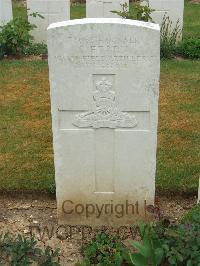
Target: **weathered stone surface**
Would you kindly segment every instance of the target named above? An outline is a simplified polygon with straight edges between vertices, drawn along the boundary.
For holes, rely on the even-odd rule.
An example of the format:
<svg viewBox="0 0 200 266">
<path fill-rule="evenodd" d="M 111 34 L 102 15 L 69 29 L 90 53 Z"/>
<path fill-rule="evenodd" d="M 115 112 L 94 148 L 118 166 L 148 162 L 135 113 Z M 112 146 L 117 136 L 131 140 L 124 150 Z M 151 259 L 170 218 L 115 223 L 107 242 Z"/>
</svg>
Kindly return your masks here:
<svg viewBox="0 0 200 266">
<path fill-rule="evenodd" d="M 32 34 L 35 40 L 35 42 L 42 43 L 46 43 L 47 39 L 47 27 L 52 23 L 64 21 L 70 19 L 70 0 L 27 0 L 27 8 L 30 10 L 28 11 L 29 15 L 28 18 L 30 23 L 34 24 L 38 27 L 32 31 Z M 31 14 L 37 12 L 44 17 L 43 20 L 40 16 L 35 17 L 31 16 Z"/>
<path fill-rule="evenodd" d="M 129 5 L 129 1 L 127 0 L 86 0 L 86 17 L 89 18 L 115 18 L 119 16 L 111 12 L 112 11 L 118 11 L 122 10 L 122 5 L 126 3 Z"/>
<path fill-rule="evenodd" d="M 11 0 L 0 0 L 0 24 L 1 26 L 6 24 L 7 23 L 11 20 L 13 19 L 12 8 L 12 4 Z"/>
<path fill-rule="evenodd" d="M 169 18 L 172 23 L 172 28 L 173 30 L 177 23 L 178 20 L 179 22 L 179 26 L 180 32 L 182 32 L 183 24 L 184 4 L 184 0 L 143 0 L 142 3 L 143 4 L 149 3 L 149 6 L 153 9 L 155 10 L 151 15 L 154 22 L 158 23 L 160 25 L 162 24 L 164 16 L 169 17 Z"/>
<path fill-rule="evenodd" d="M 158 25 L 149 23 L 120 19 L 85 19 L 52 24 L 48 29 L 48 43 L 53 131 L 54 154 L 59 223 L 96 225 L 101 224 L 113 225 L 130 224 L 136 221 L 148 217 L 145 206 L 154 203 L 156 159 L 158 107 L 160 60 L 160 38 Z"/>
</svg>

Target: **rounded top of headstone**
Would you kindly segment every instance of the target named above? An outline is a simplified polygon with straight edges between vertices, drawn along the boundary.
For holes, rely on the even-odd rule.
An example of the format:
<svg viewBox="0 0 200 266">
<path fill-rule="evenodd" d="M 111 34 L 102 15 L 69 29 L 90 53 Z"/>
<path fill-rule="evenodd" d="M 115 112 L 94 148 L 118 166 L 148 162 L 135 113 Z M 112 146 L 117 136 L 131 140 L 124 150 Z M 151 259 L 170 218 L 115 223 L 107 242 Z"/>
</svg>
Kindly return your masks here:
<svg viewBox="0 0 200 266">
<path fill-rule="evenodd" d="M 118 18 L 83 18 L 85 19 L 80 19 L 64 21 L 50 24 L 48 28 L 48 30 L 54 29 L 57 28 L 71 26 L 75 25 L 94 24 L 115 24 L 126 25 L 130 25 L 138 27 L 146 28 L 155 30 L 160 31 L 160 27 L 158 24 L 147 22 L 135 20 L 126 19 Z"/>
</svg>

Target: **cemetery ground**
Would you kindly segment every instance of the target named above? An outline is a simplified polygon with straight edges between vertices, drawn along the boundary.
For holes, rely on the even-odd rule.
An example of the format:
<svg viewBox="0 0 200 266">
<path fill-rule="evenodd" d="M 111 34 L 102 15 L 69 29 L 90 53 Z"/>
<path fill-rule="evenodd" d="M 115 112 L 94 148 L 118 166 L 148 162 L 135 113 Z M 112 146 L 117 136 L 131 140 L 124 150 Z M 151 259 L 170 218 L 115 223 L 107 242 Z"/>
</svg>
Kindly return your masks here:
<svg viewBox="0 0 200 266">
<path fill-rule="evenodd" d="M 2 123 L 1 137 L 3 145 L 1 154 L 2 158 L 0 189 L 4 191 L 22 190 L 39 191 L 48 191 L 53 189 L 54 168 L 53 163 L 51 125 L 48 74 L 48 65 L 46 60 L 34 60 L 28 57 L 23 60 L 2 60 L 0 63 L 1 107 Z M 199 82 L 200 60 L 186 60 L 182 58 L 176 58 L 179 60 L 165 60 L 161 61 L 161 74 L 159 132 L 159 140 L 157 167 L 157 189 L 163 193 L 196 194 L 198 183 L 199 165 L 198 163 L 199 135 L 200 126 L 198 117 L 199 107 Z M 199 29 L 200 5 L 191 3 L 187 1 L 185 6 L 183 35 L 187 36 L 198 37 L 200 33 Z M 71 14 L 72 18 L 84 17 L 85 13 L 85 9 L 84 5 L 73 5 L 71 9 Z M 21 1 L 14 1 L 14 16 L 25 16 L 25 8 Z"/>
<path fill-rule="evenodd" d="M 0 119 L 1 123 L 0 132 L 1 149 L 0 158 L 0 228 L 1 232 L 9 231 L 15 233 L 30 234 L 30 225 L 49 226 L 50 231 L 53 225 L 55 231 L 57 227 L 53 157 L 48 72 L 48 65 L 46 60 L 35 60 L 29 58 L 18 60 L 0 60 Z M 196 202 L 200 168 L 199 160 L 200 140 L 200 119 L 199 115 L 200 89 L 200 60 L 186 60 L 182 58 L 161 61 L 161 70 L 159 116 L 158 143 L 156 183 L 157 195 L 160 200 L 160 208 L 163 216 L 169 217 L 173 220 L 179 220 Z M 55 232 L 50 240 L 46 233 L 43 239 L 37 231 L 37 238 L 43 240 L 38 243 L 42 246 L 49 245 L 53 248 L 60 247 L 62 251 L 61 258 L 62 265 L 72 265 L 80 259 L 80 247 L 86 240 L 91 239 L 91 235 L 86 230 L 84 238 L 80 228 L 73 228 L 72 237 L 64 237 L 61 229 L 58 238 Z M 184 35 L 191 36 L 199 35 L 199 21 L 200 5 L 187 4 L 185 9 L 184 30 Z M 73 18 L 83 17 L 85 11 L 83 6 L 72 8 Z M 18 6 L 14 9 L 14 14 L 24 14 L 24 7 Z M 131 237 L 131 232 L 127 229 L 120 233 Z"/>
<path fill-rule="evenodd" d="M 21 190 L 40 191 L 50 191 L 52 187 L 54 176 L 50 108 L 48 73 L 48 68 L 47 61 L 36 60 L 32 61 L 20 60 L 3 60 L 0 65 L 1 109 L 1 139 L 2 143 L 1 158 L 1 164 L 0 189 L 3 191 L 17 191 Z M 199 175 L 199 159 L 198 155 L 199 147 L 199 133 L 200 129 L 199 116 L 199 103 L 200 99 L 199 86 L 199 79 L 200 61 L 180 60 L 167 60 L 161 62 L 160 106 L 157 165 L 157 189 L 162 193 L 197 194 L 198 181 Z"/>
</svg>

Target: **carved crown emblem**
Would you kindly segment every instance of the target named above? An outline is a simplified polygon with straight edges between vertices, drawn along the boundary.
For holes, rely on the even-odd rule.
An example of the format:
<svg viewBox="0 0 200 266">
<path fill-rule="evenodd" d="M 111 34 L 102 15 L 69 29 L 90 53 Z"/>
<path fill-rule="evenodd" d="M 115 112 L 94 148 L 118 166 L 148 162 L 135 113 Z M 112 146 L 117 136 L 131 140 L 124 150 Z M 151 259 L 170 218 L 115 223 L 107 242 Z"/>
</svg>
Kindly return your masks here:
<svg viewBox="0 0 200 266">
<path fill-rule="evenodd" d="M 93 92 L 93 98 L 95 110 L 91 112 L 85 112 L 81 114 L 75 116 L 74 125 L 81 128 L 88 128 L 86 127 L 99 128 L 132 128 L 136 126 L 137 122 L 135 116 L 128 113 L 119 111 L 117 107 L 116 96 L 115 92 L 112 90 L 113 84 L 104 77 L 103 77 L 95 83 L 95 89 Z"/>
</svg>

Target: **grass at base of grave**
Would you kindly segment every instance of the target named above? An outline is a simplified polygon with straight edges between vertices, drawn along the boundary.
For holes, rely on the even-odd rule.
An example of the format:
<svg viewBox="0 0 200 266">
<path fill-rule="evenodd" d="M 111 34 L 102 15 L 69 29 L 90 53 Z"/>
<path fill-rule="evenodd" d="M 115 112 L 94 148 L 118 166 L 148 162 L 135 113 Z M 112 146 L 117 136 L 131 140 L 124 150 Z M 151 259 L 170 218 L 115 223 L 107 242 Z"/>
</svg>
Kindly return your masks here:
<svg viewBox="0 0 200 266">
<path fill-rule="evenodd" d="M 200 83 L 199 73 L 200 71 L 200 61 L 163 61 L 161 67 L 160 107 L 159 124 L 159 139 L 157 162 L 157 188 L 163 191 L 179 192 L 188 193 L 193 193 L 197 194 L 198 183 L 200 174 L 200 152 L 199 154 L 200 146 L 200 89 L 199 91 Z"/>
<path fill-rule="evenodd" d="M 43 61 L 34 61 L 30 62 L 14 61 L 2 61 L 0 64 L 0 81 L 1 95 L 0 114 L 1 128 L 0 132 L 1 136 L 0 171 L 0 189 L 5 189 L 9 190 L 16 189 L 24 189 L 39 190 L 48 189 L 49 185 L 53 182 L 54 174 L 54 168 L 53 164 L 51 128 L 49 100 L 49 93 L 48 72 L 47 63 Z"/>
<path fill-rule="evenodd" d="M 54 180 L 54 172 L 52 142 L 50 108 L 48 73 L 47 61 L 28 61 L 4 60 L 0 62 L 0 122 L 0 190 L 6 191 L 19 190 L 47 191 Z M 197 194 L 198 183 L 200 170 L 199 158 L 200 142 L 200 117 L 199 112 L 200 92 L 199 88 L 200 84 L 199 74 L 200 70 L 200 61 L 178 61 L 172 60 L 161 62 L 161 69 L 160 105 L 157 168 L 157 180 L 156 178 L 157 189 L 163 192 L 190 193 Z"/>
</svg>

